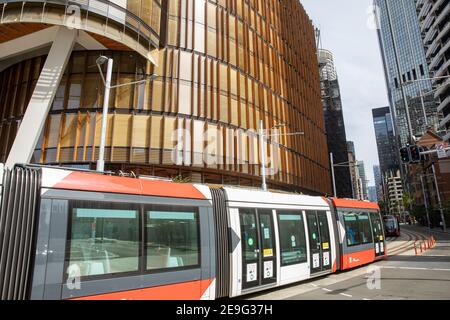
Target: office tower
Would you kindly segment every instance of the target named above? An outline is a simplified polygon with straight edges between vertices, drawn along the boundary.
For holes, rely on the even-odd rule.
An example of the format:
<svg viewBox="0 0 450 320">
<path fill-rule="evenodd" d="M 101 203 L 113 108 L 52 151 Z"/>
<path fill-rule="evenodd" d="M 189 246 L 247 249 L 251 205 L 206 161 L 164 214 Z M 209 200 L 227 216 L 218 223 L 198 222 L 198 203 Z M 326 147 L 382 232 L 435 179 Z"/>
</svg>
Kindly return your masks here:
<svg viewBox="0 0 450 320">
<path fill-rule="evenodd" d="M 365 171 L 364 161 L 358 161 L 357 163 L 359 174 L 359 176 L 361 180 L 362 190 L 362 194 L 361 199 L 363 200 L 367 200 L 368 198 L 368 182 L 367 177 Z"/>
<path fill-rule="evenodd" d="M 399 170 L 396 172 L 389 172 L 387 176 L 384 177 L 385 194 L 387 195 L 388 204 L 389 210 L 391 214 L 401 214 L 405 209 L 403 203 L 403 190 L 402 183 Z"/>
<path fill-rule="evenodd" d="M 357 159 L 356 158 L 354 143 L 353 141 L 347 141 L 348 159 L 348 160 L 350 171 L 352 185 L 352 189 L 353 197 L 351 198 L 363 200 L 364 198 L 363 193 L 363 189 L 362 180 L 360 176 L 359 168 Z"/>
<path fill-rule="evenodd" d="M 348 156 L 347 143 L 340 91 L 338 79 L 332 53 L 329 50 L 319 49 L 319 63 L 321 67 L 321 78 L 322 100 L 325 119 L 325 124 L 327 136 L 327 143 L 329 152 L 333 154 L 333 164 L 342 164 L 348 162 Z M 338 197 L 347 198 L 352 198 L 352 191 L 350 171 L 349 167 L 341 166 L 334 167 L 336 193 Z"/>
<path fill-rule="evenodd" d="M 377 108 L 372 110 L 373 121 L 375 133 L 377 144 L 378 154 L 381 174 L 384 174 L 389 171 L 393 171 L 396 172 L 399 168 L 399 157 L 397 149 L 395 143 L 395 137 L 391 113 L 389 107 L 384 107 L 382 108 Z"/>
<path fill-rule="evenodd" d="M 400 147 L 413 142 L 413 137 L 420 137 L 429 126 L 437 129 L 439 122 L 439 117 L 437 111 L 437 105 L 434 95 L 431 81 L 429 80 L 430 74 L 426 59 L 419 26 L 419 22 L 416 13 L 416 0 L 402 1 L 374 0 L 379 16 L 379 40 L 384 66 L 391 111 L 394 123 L 394 130 Z"/>
<path fill-rule="evenodd" d="M 73 16 L 66 16 L 66 2 L 53 1 L 9 2 L 3 8 L 0 29 L 0 162 L 6 161 L 19 128 L 19 135 L 27 129 L 21 125 L 26 110 L 33 110 L 37 106 L 48 106 L 51 110 L 42 125 L 41 135 L 29 136 L 37 142 L 31 162 L 95 169 L 100 144 L 104 87 L 96 62 L 100 55 L 113 58 L 112 85 L 123 85 L 111 90 L 106 131 L 105 169 L 110 171 L 167 177 L 183 181 L 260 187 L 261 183 L 259 141 L 260 119 L 267 130 L 279 125 L 279 130 L 270 130 L 263 144 L 270 188 L 314 194 L 330 194 L 330 170 L 320 89 L 320 78 L 317 62 L 314 28 L 302 5 L 296 1 L 211 1 L 151 0 L 115 1 L 101 5 L 95 2 L 72 3 Z M 43 96 L 38 84 L 51 83 Z M 303 136 L 289 134 L 305 132 Z M 140 80 L 145 82 L 128 84 Z"/>
<path fill-rule="evenodd" d="M 375 185 L 377 196 L 378 201 L 382 200 L 383 198 L 383 194 L 382 177 L 379 165 L 374 165 L 373 168 L 374 175 Z"/>
<path fill-rule="evenodd" d="M 377 194 L 377 190 L 376 186 L 369 186 L 368 189 L 368 200 L 372 202 L 376 202 L 378 201 Z"/>
<path fill-rule="evenodd" d="M 425 56 L 427 60 L 430 74 L 437 79 L 432 80 L 433 87 L 435 87 L 434 97 L 439 100 L 439 105 L 436 110 L 443 113 L 443 119 L 440 123 L 440 128 L 445 129 L 447 132 L 443 139 L 448 141 L 450 138 L 450 77 L 450 73 L 450 1 L 422 0 L 416 2 L 418 17 L 420 24 L 420 29 L 422 33 L 423 42 L 425 47 Z"/>
</svg>

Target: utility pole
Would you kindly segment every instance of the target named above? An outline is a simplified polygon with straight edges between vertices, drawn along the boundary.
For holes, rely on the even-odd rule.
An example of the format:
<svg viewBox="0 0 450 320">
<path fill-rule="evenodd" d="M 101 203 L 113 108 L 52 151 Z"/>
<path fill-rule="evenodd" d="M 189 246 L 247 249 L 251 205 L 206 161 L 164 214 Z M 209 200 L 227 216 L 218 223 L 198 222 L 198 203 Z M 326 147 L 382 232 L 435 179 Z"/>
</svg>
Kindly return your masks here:
<svg viewBox="0 0 450 320">
<path fill-rule="evenodd" d="M 440 194 L 438 183 L 435 170 L 435 166 L 433 162 L 432 166 L 432 170 L 436 187 L 436 191 L 437 195 L 440 214 L 442 222 L 443 231 L 445 232 L 446 230 L 446 225 L 444 213 L 442 204 Z"/>
<path fill-rule="evenodd" d="M 422 189 L 424 200 L 425 207 L 426 211 L 427 223 L 429 230 L 431 227 L 431 223 L 429 213 L 428 199 L 425 191 L 425 187 L 423 179 L 423 175 L 421 173 L 420 177 Z"/>
<path fill-rule="evenodd" d="M 266 174 L 265 154 L 264 145 L 264 138 L 283 136 L 291 136 L 302 135 L 306 134 L 303 132 L 299 132 L 280 134 L 264 134 L 264 125 L 263 120 L 260 120 L 259 141 L 259 146 L 261 162 L 261 170 L 262 182 L 261 187 L 263 191 L 267 191 Z M 269 131 L 275 128 L 278 128 L 286 126 L 285 122 L 284 124 L 279 124 L 272 127 Z"/>
<path fill-rule="evenodd" d="M 422 107 L 425 123 L 425 131 L 428 126 L 428 121 L 426 111 L 424 100 L 423 94 L 421 90 L 420 92 L 421 105 Z"/>
<path fill-rule="evenodd" d="M 102 122 L 101 131 L 100 145 L 99 150 L 99 156 L 97 162 L 96 170 L 100 172 L 104 172 L 104 163 L 105 163 L 104 159 L 105 145 L 107 125 L 108 111 L 109 100 L 111 85 L 112 72 L 113 64 L 113 59 L 107 57 L 107 70 L 105 82 L 105 90 L 103 102 Z M 96 64 L 100 64 L 99 58 Z"/>
<path fill-rule="evenodd" d="M 330 155 L 330 159 L 331 169 L 332 176 L 333 192 L 333 196 L 336 197 L 337 197 L 336 185 L 335 178 L 334 163 L 333 154 L 331 151 Z"/>
<path fill-rule="evenodd" d="M 100 73 L 101 78 L 104 83 L 105 91 L 103 102 L 102 118 L 101 133 L 99 151 L 99 156 L 97 162 L 96 170 L 99 172 L 103 172 L 105 162 L 104 157 L 106 140 L 106 136 L 108 116 L 110 89 L 131 85 L 144 83 L 155 78 L 158 75 L 153 74 L 147 79 L 140 80 L 111 86 L 111 82 L 113 65 L 113 59 L 105 56 L 101 56 L 97 58 L 96 63 Z M 101 65 L 107 62 L 107 68 L 106 79 L 104 78 L 101 66 Z"/>
<path fill-rule="evenodd" d="M 265 160 L 264 143 L 264 127 L 263 120 L 260 120 L 260 132 L 259 136 L 260 150 L 261 173 L 262 179 L 262 183 L 261 187 L 263 191 L 267 191 L 266 176 Z"/>
</svg>

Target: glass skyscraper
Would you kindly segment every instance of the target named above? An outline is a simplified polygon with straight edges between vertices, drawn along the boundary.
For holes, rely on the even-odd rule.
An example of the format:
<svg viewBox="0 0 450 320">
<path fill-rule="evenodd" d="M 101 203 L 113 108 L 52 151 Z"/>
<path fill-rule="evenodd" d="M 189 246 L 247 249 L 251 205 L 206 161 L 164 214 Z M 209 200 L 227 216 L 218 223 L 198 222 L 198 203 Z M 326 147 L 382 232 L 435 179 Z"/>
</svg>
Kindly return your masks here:
<svg viewBox="0 0 450 320">
<path fill-rule="evenodd" d="M 378 201 L 382 200 L 383 198 L 383 193 L 382 178 L 381 174 L 380 167 L 379 165 L 375 165 L 374 164 L 373 169 L 375 184 L 376 192 Z"/>
<path fill-rule="evenodd" d="M 333 55 L 330 51 L 323 49 L 319 49 L 319 62 L 321 66 L 321 91 L 327 137 L 328 150 L 333 154 L 333 164 L 344 163 L 348 161 L 348 156 L 347 143 L 339 83 L 334 62 Z M 334 167 L 336 186 L 336 196 L 343 198 L 353 198 L 352 184 L 349 167 L 341 166 Z"/>
<path fill-rule="evenodd" d="M 395 143 L 395 139 L 392 119 L 390 109 L 389 107 L 385 107 L 381 108 L 377 108 L 372 110 L 373 120 L 377 144 L 381 175 L 385 176 L 388 171 L 396 172 L 399 168 L 399 161 L 397 153 L 397 149 Z"/>
<path fill-rule="evenodd" d="M 416 0 L 374 0 L 379 18 L 379 26 L 378 35 L 385 71 L 385 75 L 391 107 L 391 113 L 393 117 L 397 137 L 402 145 L 409 143 L 411 134 L 416 137 L 420 137 L 426 130 L 430 126 L 437 130 L 439 122 L 437 110 L 437 104 L 434 97 L 431 81 L 427 80 L 430 76 L 425 55 L 416 9 Z"/>
</svg>

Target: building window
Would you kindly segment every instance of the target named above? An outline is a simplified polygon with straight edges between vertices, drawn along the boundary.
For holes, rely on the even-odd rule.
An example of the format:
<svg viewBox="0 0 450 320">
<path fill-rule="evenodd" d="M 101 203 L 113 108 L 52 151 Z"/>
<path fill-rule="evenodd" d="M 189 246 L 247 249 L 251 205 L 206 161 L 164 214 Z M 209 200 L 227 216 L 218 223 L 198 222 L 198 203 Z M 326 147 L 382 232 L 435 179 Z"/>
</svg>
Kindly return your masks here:
<svg viewBox="0 0 450 320">
<path fill-rule="evenodd" d="M 303 217 L 301 213 L 291 212 L 278 212 L 278 220 L 280 237 L 281 265 L 283 266 L 307 262 L 307 251 L 305 231 Z"/>
<path fill-rule="evenodd" d="M 199 219 L 197 209 L 190 207 L 155 206 L 146 212 L 145 218 L 146 250 L 146 266 L 147 270 L 152 270 L 172 268 L 192 267 L 200 265 L 199 224 Z"/>
<path fill-rule="evenodd" d="M 425 74 L 423 65 L 422 64 L 418 67 L 420 68 L 420 72 L 421 76 L 424 76 Z"/>
<path fill-rule="evenodd" d="M 101 203 L 91 203 L 73 206 L 71 212 L 71 219 L 68 244 L 69 250 L 68 266 L 69 270 L 78 269 L 81 277 L 88 276 L 96 276 L 108 274 L 113 274 L 138 271 L 139 267 L 139 216 L 137 210 L 121 208 L 117 208 L 119 205 Z"/>
</svg>

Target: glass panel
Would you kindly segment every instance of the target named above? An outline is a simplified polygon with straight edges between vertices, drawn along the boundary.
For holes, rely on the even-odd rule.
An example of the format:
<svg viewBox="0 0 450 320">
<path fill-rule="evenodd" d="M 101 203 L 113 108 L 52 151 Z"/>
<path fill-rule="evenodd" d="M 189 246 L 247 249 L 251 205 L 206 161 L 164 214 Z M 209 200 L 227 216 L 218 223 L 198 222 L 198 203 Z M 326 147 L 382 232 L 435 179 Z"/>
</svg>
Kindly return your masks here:
<svg viewBox="0 0 450 320">
<path fill-rule="evenodd" d="M 147 269 L 154 269 L 171 268 L 195 266 L 199 265 L 200 246 L 199 245 L 199 220 L 197 210 L 191 207 L 183 207 L 155 206 L 152 210 L 147 211 L 145 228 L 146 236 Z"/>
<path fill-rule="evenodd" d="M 80 101 L 82 84 L 81 75 L 72 75 L 70 78 L 70 83 L 69 96 L 67 104 L 67 109 L 76 109 L 80 107 Z"/>
<path fill-rule="evenodd" d="M 326 213 L 324 212 L 318 212 L 318 218 L 320 231 L 322 248 L 324 250 L 326 250 L 330 249 L 330 240 L 329 227 Z"/>
<path fill-rule="evenodd" d="M 99 108 L 98 94 L 99 96 L 99 90 L 104 91 L 103 85 L 99 87 L 101 81 L 97 74 L 87 74 L 84 79 L 83 93 L 82 104 L 81 108 Z M 100 102 L 103 103 L 103 97 Z"/>
<path fill-rule="evenodd" d="M 254 210 L 250 209 L 240 209 L 241 217 L 241 235 L 242 243 L 243 261 L 252 261 L 258 259 L 258 253 L 257 251 L 259 247 L 257 232 L 256 216 Z"/>
<path fill-rule="evenodd" d="M 314 250 L 315 249 L 320 249 L 320 246 L 319 231 L 315 212 L 308 212 L 306 213 L 307 217 L 309 234 L 309 238 L 310 248 Z"/>
<path fill-rule="evenodd" d="M 60 147 L 71 147 L 75 146 L 76 137 L 78 122 L 78 114 L 66 114 L 65 117 L 64 129 L 62 132 L 60 139 Z"/>
<path fill-rule="evenodd" d="M 369 218 L 367 213 L 344 213 L 344 222 L 346 231 L 347 245 L 352 246 L 361 244 L 372 243 L 372 235 Z"/>
<path fill-rule="evenodd" d="M 360 234 L 361 242 L 364 244 L 368 243 L 372 243 L 372 235 L 369 217 L 367 213 L 363 213 L 358 216 L 358 221 L 360 225 Z"/>
<path fill-rule="evenodd" d="M 275 245 L 274 243 L 273 228 L 271 212 L 267 209 L 268 213 L 260 213 L 261 210 L 258 210 L 260 223 L 261 228 L 262 246 L 262 252 L 263 258 L 273 257 L 275 253 L 274 251 Z"/>
<path fill-rule="evenodd" d="M 295 212 L 278 212 L 278 219 L 280 238 L 281 262 L 282 266 L 306 262 L 307 262 L 307 255 L 306 238 L 304 230 L 304 223 L 302 214 Z"/>
<path fill-rule="evenodd" d="M 69 268 L 79 268 L 81 276 L 91 276 L 136 271 L 138 270 L 139 258 L 139 224 L 138 211 L 127 209 L 114 209 L 111 204 L 96 203 L 98 204 L 74 206 L 71 213 L 71 226 L 69 240 L 70 253 L 69 258 Z"/>
<path fill-rule="evenodd" d="M 360 244 L 359 239 L 357 239 L 358 231 L 357 232 L 358 228 L 357 216 L 354 214 L 345 214 L 344 217 L 345 230 L 346 230 L 347 245 L 350 246 L 356 245 Z"/>
</svg>

